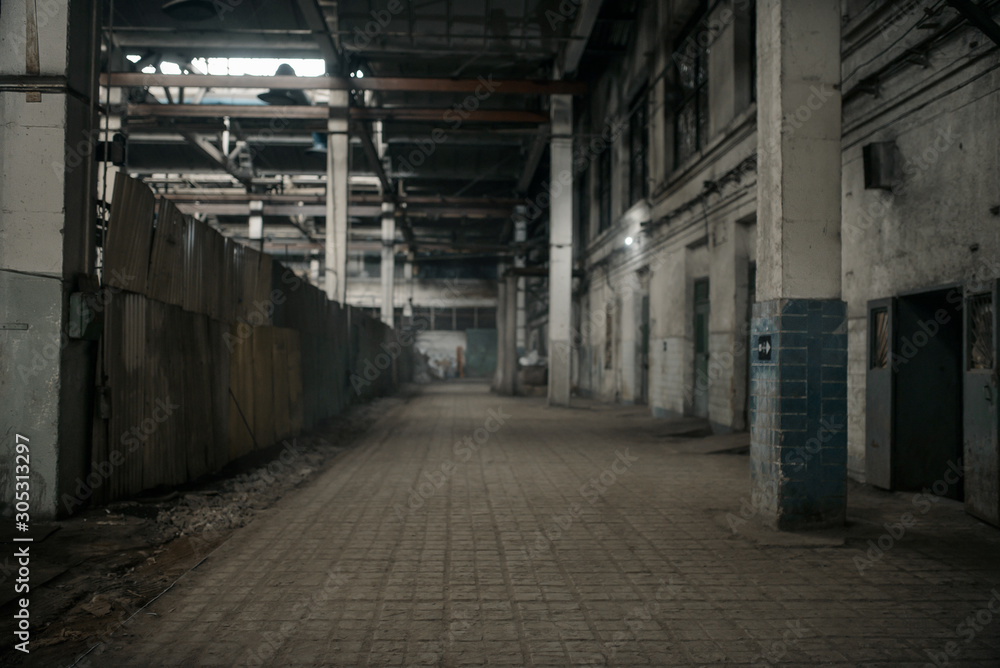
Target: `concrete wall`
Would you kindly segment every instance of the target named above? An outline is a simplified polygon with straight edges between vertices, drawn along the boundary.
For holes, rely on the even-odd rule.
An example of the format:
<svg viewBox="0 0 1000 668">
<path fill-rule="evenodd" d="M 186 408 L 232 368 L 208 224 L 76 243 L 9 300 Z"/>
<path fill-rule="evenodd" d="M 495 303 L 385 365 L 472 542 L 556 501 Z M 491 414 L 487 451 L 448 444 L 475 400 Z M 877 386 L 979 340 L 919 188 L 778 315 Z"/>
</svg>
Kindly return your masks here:
<svg viewBox="0 0 1000 668">
<path fill-rule="evenodd" d="M 458 378 L 458 366 L 457 351 L 460 346 L 464 352 L 467 348 L 466 335 L 464 331 L 451 331 L 429 330 L 419 332 L 416 338 L 415 349 L 418 355 L 423 356 L 426 360 L 427 368 L 432 377 L 440 379 Z"/>
<path fill-rule="evenodd" d="M 881 2 L 845 23 L 844 75 L 861 68 L 844 88 L 842 185 L 843 297 L 848 303 L 849 335 L 849 466 L 852 476 L 863 479 L 865 444 L 866 307 L 869 300 L 956 283 L 961 284 L 1000 276 L 1000 218 L 990 208 L 996 206 L 1000 161 L 1000 53 L 982 33 L 965 23 L 929 50 L 927 67 L 909 63 L 881 81 L 879 97 L 854 90 L 859 78 L 894 61 L 905 51 L 933 35 L 915 28 L 889 52 L 866 64 L 922 18 L 926 1 L 895 7 Z M 894 142 L 898 164 L 893 191 L 864 189 L 863 145 L 874 142 Z M 941 20 L 952 20 L 956 13 L 949 10 Z"/>
<path fill-rule="evenodd" d="M 653 415 L 672 416 L 691 414 L 694 390 L 693 285 L 696 278 L 709 278 L 711 292 L 709 394 L 709 419 L 720 430 L 745 428 L 746 360 L 745 339 L 748 265 L 754 254 L 754 167 L 745 163 L 755 152 L 754 107 L 750 101 L 748 54 L 749 25 L 745 14 L 738 18 L 731 10 L 733 3 L 722 2 L 710 19 L 713 31 L 709 65 L 710 134 L 701 153 L 674 170 L 672 145 L 673 123 L 665 114 L 666 90 L 652 75 L 671 65 L 677 32 L 688 20 L 694 3 L 651 4 L 642 11 L 639 34 L 624 60 L 611 63 L 599 82 L 579 131 L 594 133 L 623 120 L 632 95 L 646 85 L 651 95 L 648 134 L 649 199 L 635 203 L 628 201 L 627 132 L 613 144 L 614 160 L 612 211 L 615 221 L 611 228 L 599 234 L 596 183 L 592 178 L 591 237 L 586 243 L 585 261 L 590 270 L 585 298 L 577 301 L 591 327 L 582 340 L 581 366 L 580 391 L 607 400 L 631 401 L 636 393 L 635 376 L 624 367 L 633 365 L 633 356 L 624 349 L 640 336 L 634 313 L 640 299 L 635 278 L 640 271 L 648 271 L 650 318 L 648 401 Z M 606 368 L 604 351 L 607 335 L 603 317 L 608 306 L 625 305 L 626 318 L 613 317 L 612 364 Z M 704 181 L 719 181 L 719 189 L 705 197 Z M 633 244 L 625 246 L 625 237 L 633 237 Z M 635 293 L 634 309 L 627 308 Z"/>
<path fill-rule="evenodd" d="M 31 439 L 31 518 L 54 516 L 60 492 L 68 490 L 74 475 L 86 465 L 95 345 L 71 337 L 67 316 L 69 295 L 94 271 L 93 220 L 93 117 L 86 102 L 92 94 L 93 64 L 97 62 L 90 33 L 94 17 L 92 1 L 75 0 L 68 2 L 38 4 L 36 11 L 39 75 L 66 77 L 71 92 L 44 93 L 38 101 L 29 101 L 25 92 L 0 92 L 0 321 L 9 327 L 0 331 L 0 455 L 0 499 L 13 499 L 12 467 L 15 432 Z M 26 75 L 26 20 L 24 3 L 8 3 L 0 16 L 0 75 Z"/>
<path fill-rule="evenodd" d="M 913 3 L 843 3 L 842 227 L 842 297 L 848 304 L 849 354 L 849 471 L 856 479 L 864 477 L 864 439 L 866 307 L 868 300 L 944 285 L 965 283 L 1000 276 L 1000 245 L 996 174 L 1000 171 L 1000 57 L 991 41 L 947 7 L 941 16 L 942 30 L 911 29 L 934 3 L 923 0 Z M 716 6 L 709 67 L 710 135 L 703 151 L 675 169 L 672 163 L 672 128 L 663 80 L 652 81 L 652 109 L 648 130 L 650 195 L 646 209 L 625 203 L 624 136 L 616 142 L 612 228 L 600 234 L 594 159 L 591 166 L 590 235 L 584 242 L 585 288 L 576 299 L 581 315 L 579 391 L 608 400 L 624 398 L 617 345 L 612 368 L 604 368 L 604 308 L 621 300 L 630 275 L 649 267 L 651 308 L 649 402 L 654 416 L 690 414 L 693 383 L 692 280 L 708 275 L 711 289 L 709 417 L 716 429 L 746 429 L 746 324 L 749 264 L 756 261 L 756 109 L 749 86 L 746 17 L 729 13 L 745 4 L 737 0 Z M 677 30 L 687 22 L 693 3 L 655 3 L 642 11 L 640 32 L 625 57 L 610 61 L 579 121 L 578 132 L 593 135 L 621 116 L 630 92 L 669 67 Z M 862 151 L 868 142 L 895 142 L 898 163 L 894 189 L 865 190 Z M 862 80 L 881 71 L 877 96 L 859 84 Z M 906 61 L 908 48 L 925 47 L 927 62 Z M 648 41 L 645 26 L 655 26 L 656 40 Z M 625 250 L 624 237 L 635 236 L 638 242 Z M 706 180 L 719 186 L 706 194 Z"/>
</svg>

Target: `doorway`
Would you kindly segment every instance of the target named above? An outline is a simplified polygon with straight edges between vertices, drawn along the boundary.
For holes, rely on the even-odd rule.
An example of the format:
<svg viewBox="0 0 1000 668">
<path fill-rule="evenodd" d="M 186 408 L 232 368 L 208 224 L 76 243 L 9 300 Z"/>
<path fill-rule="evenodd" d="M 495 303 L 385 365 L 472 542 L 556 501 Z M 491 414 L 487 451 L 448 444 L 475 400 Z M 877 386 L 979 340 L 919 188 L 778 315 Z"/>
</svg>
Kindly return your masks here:
<svg viewBox="0 0 1000 668">
<path fill-rule="evenodd" d="M 710 312 L 709 279 L 697 279 L 694 283 L 694 320 L 693 324 L 694 336 L 694 384 L 692 410 L 695 417 L 708 417 L 708 397 L 709 379 L 708 372 L 709 350 L 709 318 Z"/>
<path fill-rule="evenodd" d="M 869 302 L 868 319 L 868 365 L 866 389 L 866 478 L 874 485 L 892 490 L 917 491 L 951 480 L 943 496 L 963 500 L 963 478 L 952 473 L 960 466 L 963 451 L 962 344 L 961 291 L 945 288 Z"/>
<path fill-rule="evenodd" d="M 637 341 L 636 370 L 637 385 L 636 403 L 643 405 L 648 404 L 649 362 L 650 307 L 649 295 L 645 291 L 641 297 L 639 336 Z"/>
</svg>

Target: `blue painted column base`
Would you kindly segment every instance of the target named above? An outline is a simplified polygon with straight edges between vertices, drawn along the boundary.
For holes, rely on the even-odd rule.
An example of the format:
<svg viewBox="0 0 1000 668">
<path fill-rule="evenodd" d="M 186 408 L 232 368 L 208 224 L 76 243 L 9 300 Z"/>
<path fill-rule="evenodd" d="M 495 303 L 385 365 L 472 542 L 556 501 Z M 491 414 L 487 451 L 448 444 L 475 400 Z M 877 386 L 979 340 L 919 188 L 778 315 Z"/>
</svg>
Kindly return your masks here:
<svg viewBox="0 0 1000 668">
<path fill-rule="evenodd" d="M 847 335 L 846 304 L 840 300 L 783 299 L 754 304 L 752 325 L 750 418 L 751 432 L 750 458 L 752 499 L 757 515 L 765 524 L 784 530 L 822 528 L 844 524 L 846 515 L 847 445 Z"/>
</svg>

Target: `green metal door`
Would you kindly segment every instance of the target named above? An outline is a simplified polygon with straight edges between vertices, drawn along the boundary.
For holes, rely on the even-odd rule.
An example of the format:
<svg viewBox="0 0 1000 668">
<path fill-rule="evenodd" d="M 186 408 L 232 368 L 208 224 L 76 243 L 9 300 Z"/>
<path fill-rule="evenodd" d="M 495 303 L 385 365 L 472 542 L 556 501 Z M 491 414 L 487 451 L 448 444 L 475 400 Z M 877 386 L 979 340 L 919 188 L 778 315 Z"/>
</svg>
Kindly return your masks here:
<svg viewBox="0 0 1000 668">
<path fill-rule="evenodd" d="M 709 351 L 709 320 L 710 308 L 708 279 L 701 279 L 694 282 L 694 339 L 695 355 L 694 386 L 692 408 L 695 417 L 708 417 L 708 392 L 709 380 L 708 373 Z"/>
<path fill-rule="evenodd" d="M 465 377 L 478 378 L 489 377 L 493 375 L 497 365 L 497 329 L 466 329 Z"/>
<path fill-rule="evenodd" d="M 868 349 L 867 358 L 865 428 L 866 432 L 865 465 L 865 481 L 882 489 L 893 489 L 892 462 L 894 411 L 893 371 L 895 304 L 893 297 L 869 301 L 868 306 Z"/>
<path fill-rule="evenodd" d="M 1000 525 L 1000 422 L 998 416 L 998 360 L 1000 349 L 998 342 L 998 315 L 997 302 L 999 282 L 993 281 L 985 286 L 979 285 L 966 289 L 964 311 L 963 429 L 964 433 L 965 505 L 966 511 L 994 525 Z"/>
</svg>

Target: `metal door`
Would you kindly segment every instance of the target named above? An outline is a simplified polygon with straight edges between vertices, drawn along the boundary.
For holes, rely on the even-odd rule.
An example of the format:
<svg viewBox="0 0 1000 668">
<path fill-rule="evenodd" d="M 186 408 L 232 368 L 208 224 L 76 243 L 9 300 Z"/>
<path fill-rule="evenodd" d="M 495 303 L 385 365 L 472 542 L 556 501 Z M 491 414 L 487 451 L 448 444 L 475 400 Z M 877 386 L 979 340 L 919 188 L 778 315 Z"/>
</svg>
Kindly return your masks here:
<svg viewBox="0 0 1000 668">
<path fill-rule="evenodd" d="M 708 279 L 701 279 L 694 282 L 694 336 L 695 358 L 693 402 L 692 409 L 695 417 L 708 417 L 708 395 L 709 379 L 708 372 L 709 350 L 709 316 L 710 312 L 709 285 Z"/>
<path fill-rule="evenodd" d="M 1000 456 L 997 451 L 1000 438 L 1000 422 L 998 418 L 998 337 L 998 281 L 992 281 L 985 285 L 981 284 L 966 289 L 964 306 L 963 409 L 965 488 L 965 507 L 967 512 L 995 525 L 1000 525 Z"/>
<path fill-rule="evenodd" d="M 895 298 L 869 301 L 867 327 L 866 415 L 866 427 L 865 478 L 868 483 L 886 489 L 892 489 L 892 448 L 893 442 L 894 390 L 893 363 L 894 345 Z"/>
<path fill-rule="evenodd" d="M 650 313 L 649 294 L 643 294 L 641 299 L 640 328 L 636 360 L 637 366 L 638 391 L 636 395 L 636 403 L 645 405 L 648 401 L 649 363 L 649 345 Z"/>
</svg>

